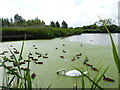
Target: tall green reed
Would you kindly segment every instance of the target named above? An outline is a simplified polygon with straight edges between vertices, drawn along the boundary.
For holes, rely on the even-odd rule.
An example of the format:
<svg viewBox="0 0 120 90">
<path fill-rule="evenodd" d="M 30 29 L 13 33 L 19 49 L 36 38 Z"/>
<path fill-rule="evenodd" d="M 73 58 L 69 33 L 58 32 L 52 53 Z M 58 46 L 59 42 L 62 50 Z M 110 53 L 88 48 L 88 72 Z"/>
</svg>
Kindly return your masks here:
<svg viewBox="0 0 120 90">
<path fill-rule="evenodd" d="M 20 51 L 19 58 L 16 57 L 16 55 L 12 52 L 12 50 L 8 48 L 12 56 L 13 56 L 13 60 L 10 60 L 11 59 L 5 58 L 5 57 L 2 57 L 4 62 L 7 59 L 7 60 L 13 61 L 13 63 L 16 63 L 18 65 L 16 66 L 17 67 L 17 72 L 14 71 L 8 67 L 2 62 L 2 65 L 1 66 L 4 67 L 4 69 L 13 74 L 13 78 L 12 75 L 9 75 L 10 77 L 6 77 L 7 81 L 6 82 L 8 82 L 6 85 L 5 84 L 1 86 L 2 88 L 24 88 L 27 89 L 27 88 L 32 89 L 32 79 L 31 79 L 31 72 L 30 72 L 30 62 L 29 62 L 30 61 L 30 58 L 28 57 L 28 60 L 29 60 L 26 67 L 28 69 L 26 71 L 23 72 L 21 68 L 20 61 L 24 58 L 22 57 L 23 51 L 24 50 L 24 41 L 23 40 L 22 47 L 21 47 L 21 51 Z M 7 79 L 7 78 L 10 78 L 10 79 Z M 3 83 L 6 81 L 3 81 Z M 12 78 L 10 78 L 11 76 Z M 6 74 L 6 73 L 5 73 Z"/>
<path fill-rule="evenodd" d="M 102 22 L 102 23 L 104 27 L 107 31 L 109 35 L 111 41 L 112 47 L 112 51 L 114 59 L 114 61 L 118 70 L 118 74 L 119 72 L 118 77 L 119 82 L 118 80 L 119 84 L 119 90 L 120 88 L 120 59 L 117 51 L 116 48 L 114 41 L 110 32 L 102 19 L 98 16 Z"/>
</svg>

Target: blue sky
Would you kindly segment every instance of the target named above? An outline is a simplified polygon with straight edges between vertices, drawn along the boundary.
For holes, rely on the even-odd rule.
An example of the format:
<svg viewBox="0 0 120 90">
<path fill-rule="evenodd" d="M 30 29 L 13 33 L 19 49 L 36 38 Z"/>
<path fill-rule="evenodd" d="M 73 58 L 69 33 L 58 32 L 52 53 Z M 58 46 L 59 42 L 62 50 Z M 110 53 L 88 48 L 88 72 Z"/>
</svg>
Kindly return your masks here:
<svg viewBox="0 0 120 90">
<path fill-rule="evenodd" d="M 16 13 L 17 13 L 27 20 L 28 19 L 33 19 L 36 17 L 37 17 L 42 20 L 44 20 L 47 25 L 51 24 L 50 23 L 50 21 L 59 21 L 60 23 L 64 20 L 67 22 L 69 27 L 75 27 L 80 26 L 93 24 L 94 22 L 99 20 L 98 15 L 102 18 L 111 18 L 115 20 L 117 25 L 118 19 L 118 1 L 120 0 L 0 0 L 0 7 L 1 14 L 0 12 L 0 17 L 2 17 L 7 18 L 5 17 L 11 18 L 11 17 L 13 18 Z"/>
</svg>

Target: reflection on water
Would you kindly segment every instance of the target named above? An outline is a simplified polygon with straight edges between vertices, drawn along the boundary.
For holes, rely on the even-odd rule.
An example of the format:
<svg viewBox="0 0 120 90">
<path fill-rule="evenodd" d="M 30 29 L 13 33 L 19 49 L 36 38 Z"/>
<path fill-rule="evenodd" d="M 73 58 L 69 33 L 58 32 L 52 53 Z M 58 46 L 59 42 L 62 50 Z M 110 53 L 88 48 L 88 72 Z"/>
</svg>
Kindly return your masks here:
<svg viewBox="0 0 120 90">
<path fill-rule="evenodd" d="M 71 36 L 67 38 L 66 39 L 66 40 L 75 41 L 76 41 L 89 44 L 103 45 L 111 45 L 110 39 L 108 34 L 100 34 L 96 33 L 98 34 L 85 34 L 79 35 Z M 112 34 L 113 39 L 116 45 L 118 45 L 119 44 L 120 46 L 120 41 L 118 44 L 118 37 L 120 34 L 116 33 L 114 34 Z"/>
</svg>

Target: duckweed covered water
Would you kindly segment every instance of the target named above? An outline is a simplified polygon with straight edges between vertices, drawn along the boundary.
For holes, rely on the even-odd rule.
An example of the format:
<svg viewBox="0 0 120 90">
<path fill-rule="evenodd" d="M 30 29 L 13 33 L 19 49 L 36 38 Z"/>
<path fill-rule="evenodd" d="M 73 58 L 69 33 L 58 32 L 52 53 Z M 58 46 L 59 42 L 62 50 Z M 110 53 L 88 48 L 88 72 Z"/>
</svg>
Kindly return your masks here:
<svg viewBox="0 0 120 90">
<path fill-rule="evenodd" d="M 76 81 L 77 79 L 78 85 L 77 83 L 78 87 L 81 87 L 81 77 L 77 78 L 62 76 L 56 74 L 56 71 L 60 69 L 64 68 L 67 70 L 72 70 L 73 68 L 72 66 L 82 69 L 84 58 L 85 60 L 85 56 L 87 56 L 89 60 L 88 62 L 97 68 L 98 68 L 102 65 L 105 65 L 100 73 L 109 65 L 110 65 L 110 67 L 106 73 L 105 75 L 108 77 L 115 79 L 115 82 L 109 82 L 101 80 L 99 84 L 105 88 L 114 88 L 118 87 L 118 76 L 117 69 L 116 69 L 112 54 L 111 46 L 103 46 L 95 45 L 85 44 L 78 42 L 74 42 L 61 39 L 57 38 L 58 39 L 46 40 L 33 40 L 25 41 L 24 51 L 23 54 L 23 58 L 26 59 L 29 52 L 33 53 L 33 57 L 38 59 L 39 61 L 43 61 L 44 64 L 39 65 L 39 64 L 36 65 L 35 63 L 31 62 L 30 69 L 31 67 L 31 72 L 35 72 L 37 76 L 36 77 L 33 81 L 33 86 L 36 87 L 36 84 L 38 88 L 46 88 L 51 84 L 52 84 L 51 88 L 72 88 Z M 8 50 L 7 47 L 11 48 L 12 51 L 14 46 L 16 48 L 19 50 L 21 49 L 22 41 L 17 41 L 15 42 L 4 42 L 4 43 L 0 45 L 1 48 L 2 46 L 2 50 Z M 88 68 L 90 75 L 91 78 L 94 78 L 96 72 L 90 69 L 90 67 L 86 66 L 85 67 L 85 72 L 87 69 Z M 43 56 L 46 52 L 48 57 L 49 58 L 38 58 L 39 57 L 34 53 L 37 52 L 38 52 L 42 54 Z M 71 60 L 77 53 L 82 53 L 82 57 L 81 55 L 80 58 L 75 60 L 76 61 L 71 61 Z M 89 88 L 90 84 L 86 77 L 85 79 L 85 84 L 86 88 Z M 33 45 L 34 45 L 38 48 L 36 49 L 34 49 Z M 9 54 L 4 54 L 8 57 L 11 55 Z M 60 58 L 60 56 L 64 56 L 64 60 L 63 58 Z M 67 51 L 65 52 L 67 53 L 63 53 L 63 50 Z M 10 45 L 13 45 L 13 47 L 10 47 Z M 65 46 L 62 45 L 65 44 Z M 56 49 L 57 48 L 59 49 Z M 24 68 L 24 65 L 23 66 Z"/>
</svg>

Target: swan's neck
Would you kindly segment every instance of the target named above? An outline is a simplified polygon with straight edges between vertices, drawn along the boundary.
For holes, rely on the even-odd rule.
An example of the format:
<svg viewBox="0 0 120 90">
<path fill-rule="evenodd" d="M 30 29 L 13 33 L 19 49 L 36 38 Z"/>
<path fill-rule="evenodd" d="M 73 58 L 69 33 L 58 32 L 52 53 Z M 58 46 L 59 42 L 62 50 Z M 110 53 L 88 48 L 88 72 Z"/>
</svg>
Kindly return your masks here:
<svg viewBox="0 0 120 90">
<path fill-rule="evenodd" d="M 66 75 L 66 70 L 62 69 L 64 70 L 59 70 L 57 73 L 57 74 L 62 75 Z"/>
<path fill-rule="evenodd" d="M 61 73 L 62 75 L 66 75 L 66 70 L 62 70 Z"/>
</svg>

